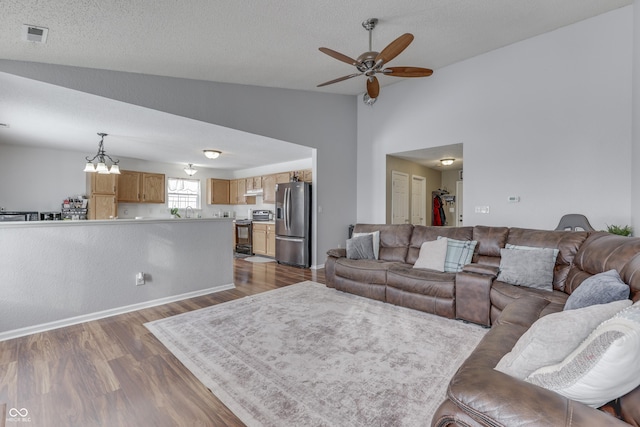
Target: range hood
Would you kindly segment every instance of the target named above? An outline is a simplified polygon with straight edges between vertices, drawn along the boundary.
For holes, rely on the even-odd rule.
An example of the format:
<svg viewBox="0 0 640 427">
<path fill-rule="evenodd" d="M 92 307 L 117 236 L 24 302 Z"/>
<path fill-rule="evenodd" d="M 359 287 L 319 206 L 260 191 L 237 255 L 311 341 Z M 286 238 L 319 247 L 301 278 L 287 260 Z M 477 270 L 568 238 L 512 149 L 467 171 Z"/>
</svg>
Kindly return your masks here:
<svg viewBox="0 0 640 427">
<path fill-rule="evenodd" d="M 250 196 L 262 196 L 263 194 L 263 189 L 250 189 L 249 191 L 248 189 L 244 195 L 245 197 Z"/>
</svg>

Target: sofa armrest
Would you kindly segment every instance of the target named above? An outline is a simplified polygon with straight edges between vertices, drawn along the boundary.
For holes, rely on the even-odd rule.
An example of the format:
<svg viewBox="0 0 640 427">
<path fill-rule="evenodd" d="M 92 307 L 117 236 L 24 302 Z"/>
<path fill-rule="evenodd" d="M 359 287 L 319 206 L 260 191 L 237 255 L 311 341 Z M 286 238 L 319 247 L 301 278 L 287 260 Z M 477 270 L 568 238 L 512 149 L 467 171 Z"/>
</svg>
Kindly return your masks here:
<svg viewBox="0 0 640 427">
<path fill-rule="evenodd" d="M 327 250 L 327 256 L 338 258 L 346 257 L 346 249 L 344 248 L 336 248 L 332 249 Z"/>
<path fill-rule="evenodd" d="M 497 277 L 499 271 L 499 267 L 484 264 L 472 263 L 473 264 L 468 264 L 463 267 L 462 271 L 465 272 L 480 274 Z"/>
<path fill-rule="evenodd" d="M 491 306 L 490 295 L 491 287 L 496 276 L 469 271 L 464 270 L 456 274 L 456 318 L 485 326 L 491 326 L 491 320 L 490 315 L 491 311 Z M 464 267 L 474 266 L 479 264 L 470 264 Z"/>
<path fill-rule="evenodd" d="M 485 336 L 453 377 L 447 391 L 448 400 L 437 411 L 432 421 L 432 426 L 463 425 L 499 426 L 523 426 L 527 425 L 546 426 L 603 426 L 627 425 L 609 414 L 568 399 L 554 392 L 512 377 L 493 369 L 502 357 L 511 350 L 520 337 L 540 316 L 550 303 L 542 298 L 524 297 L 513 302 L 507 306 L 494 326 Z"/>
</svg>

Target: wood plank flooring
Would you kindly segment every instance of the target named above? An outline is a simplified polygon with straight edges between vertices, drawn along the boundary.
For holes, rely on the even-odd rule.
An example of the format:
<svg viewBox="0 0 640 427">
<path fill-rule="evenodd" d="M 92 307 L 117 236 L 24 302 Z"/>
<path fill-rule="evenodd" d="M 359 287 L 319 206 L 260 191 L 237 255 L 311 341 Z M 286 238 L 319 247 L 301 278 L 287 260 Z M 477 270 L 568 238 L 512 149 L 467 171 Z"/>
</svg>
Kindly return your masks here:
<svg viewBox="0 0 640 427">
<path fill-rule="evenodd" d="M 5 427 L 5 416 L 10 418 L 6 425 L 37 427 L 106 426 L 240 426 L 244 425 L 169 352 L 143 325 L 144 323 L 307 280 L 325 283 L 324 270 L 315 271 L 280 265 L 276 263 L 252 263 L 239 259 L 234 259 L 235 289 L 212 294 L 23 337 L 0 342 L 0 427 Z M 29 422 L 16 422 L 11 420 L 10 408 L 27 409 Z"/>
</svg>

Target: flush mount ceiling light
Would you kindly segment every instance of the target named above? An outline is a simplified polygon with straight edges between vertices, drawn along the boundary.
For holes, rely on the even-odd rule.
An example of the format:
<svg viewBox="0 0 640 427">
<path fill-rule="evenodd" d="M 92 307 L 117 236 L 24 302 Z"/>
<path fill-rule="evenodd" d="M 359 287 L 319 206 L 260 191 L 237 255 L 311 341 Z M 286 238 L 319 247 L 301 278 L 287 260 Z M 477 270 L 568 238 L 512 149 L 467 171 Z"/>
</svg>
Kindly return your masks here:
<svg viewBox="0 0 640 427">
<path fill-rule="evenodd" d="M 449 166 L 449 165 L 453 164 L 455 159 L 451 158 L 445 158 L 440 160 L 441 165 L 445 166 Z"/>
<path fill-rule="evenodd" d="M 103 133 L 97 133 L 101 138 L 99 145 L 97 154 L 92 158 L 86 157 L 87 162 L 84 169 L 84 172 L 96 172 L 100 174 L 120 174 L 119 165 L 118 167 L 119 160 L 113 160 L 110 156 L 105 153 L 104 146 L 104 137 L 109 134 Z"/>
<path fill-rule="evenodd" d="M 215 159 L 219 157 L 221 153 L 221 152 L 217 150 L 207 149 L 202 151 L 207 158 L 211 159 Z"/>
<path fill-rule="evenodd" d="M 193 164 L 189 163 L 187 167 L 184 168 L 185 173 L 190 176 L 192 176 L 199 171 L 193 167 Z"/>
</svg>

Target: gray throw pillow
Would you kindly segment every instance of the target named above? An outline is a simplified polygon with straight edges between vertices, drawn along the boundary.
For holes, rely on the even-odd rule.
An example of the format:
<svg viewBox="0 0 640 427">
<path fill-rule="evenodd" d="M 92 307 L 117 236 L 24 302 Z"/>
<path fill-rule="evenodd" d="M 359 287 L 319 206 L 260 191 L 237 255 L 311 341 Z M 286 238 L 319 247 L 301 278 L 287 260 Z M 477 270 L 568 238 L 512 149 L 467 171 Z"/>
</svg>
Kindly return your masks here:
<svg viewBox="0 0 640 427">
<path fill-rule="evenodd" d="M 372 234 L 362 235 L 363 236 L 354 237 L 346 241 L 347 258 L 356 260 L 361 259 L 375 259 L 375 256 L 373 246 L 373 238 Z"/>
<path fill-rule="evenodd" d="M 549 291 L 553 291 L 553 280 L 555 261 L 554 249 L 525 250 L 527 249 L 501 249 L 500 271 L 498 275 L 497 279 L 506 283 Z"/>
<path fill-rule="evenodd" d="M 617 270 L 613 269 L 606 272 L 599 273 L 584 280 L 570 295 L 565 304 L 564 310 L 568 310 L 580 308 L 598 304 L 605 304 L 610 302 L 628 299 L 630 292 L 629 286 L 622 281 Z"/>
</svg>

